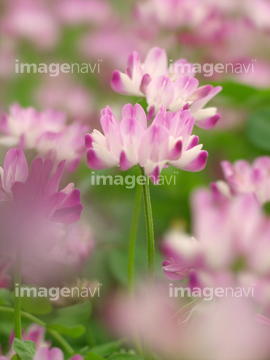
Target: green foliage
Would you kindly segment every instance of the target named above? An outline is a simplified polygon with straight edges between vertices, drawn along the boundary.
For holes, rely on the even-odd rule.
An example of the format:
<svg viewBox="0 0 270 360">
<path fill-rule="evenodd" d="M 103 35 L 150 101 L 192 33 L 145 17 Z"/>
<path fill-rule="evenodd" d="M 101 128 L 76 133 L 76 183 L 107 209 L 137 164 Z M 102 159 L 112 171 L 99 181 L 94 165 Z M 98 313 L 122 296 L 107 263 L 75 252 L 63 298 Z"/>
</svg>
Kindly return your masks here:
<svg viewBox="0 0 270 360">
<path fill-rule="evenodd" d="M 249 117 L 246 128 L 246 133 L 247 137 L 251 144 L 260 149 L 265 151 L 270 152 L 270 108 L 266 108 L 259 111 L 252 113 Z"/>
<path fill-rule="evenodd" d="M 125 340 L 119 340 L 117 341 L 111 342 L 92 348 L 91 351 L 92 352 L 101 356 L 106 357 L 107 357 L 118 351 L 121 346 L 123 345 L 124 341 Z"/>
<path fill-rule="evenodd" d="M 35 346 L 34 342 L 30 341 L 23 341 L 16 338 L 15 338 L 13 342 L 13 346 L 14 350 L 19 356 L 22 360 L 32 360 L 35 354 Z"/>
<path fill-rule="evenodd" d="M 143 358 L 141 356 L 128 354 L 116 354 L 118 355 L 114 355 L 108 359 L 112 360 L 143 360 Z"/>
<path fill-rule="evenodd" d="M 9 306 L 13 305 L 13 297 L 11 292 L 7 289 L 1 288 L 0 291 L 0 306 Z"/>
<path fill-rule="evenodd" d="M 50 302 L 48 298 L 44 297 L 23 297 L 21 298 L 22 310 L 35 315 L 43 315 L 48 314 L 52 311 L 52 307 Z"/>
<path fill-rule="evenodd" d="M 59 334 L 66 335 L 73 338 L 77 338 L 81 336 L 85 333 L 85 327 L 80 325 L 72 327 L 64 326 L 66 325 L 54 324 L 50 324 L 52 325 L 47 325 L 47 329 L 55 331 L 59 333 Z"/>
</svg>

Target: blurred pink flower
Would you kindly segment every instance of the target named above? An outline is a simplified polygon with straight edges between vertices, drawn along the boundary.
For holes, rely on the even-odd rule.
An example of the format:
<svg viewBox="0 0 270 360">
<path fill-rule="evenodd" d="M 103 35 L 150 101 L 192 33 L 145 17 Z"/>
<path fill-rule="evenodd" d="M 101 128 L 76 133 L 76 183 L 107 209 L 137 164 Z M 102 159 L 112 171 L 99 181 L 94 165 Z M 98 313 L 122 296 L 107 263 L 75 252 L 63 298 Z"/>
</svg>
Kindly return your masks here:
<svg viewBox="0 0 270 360">
<path fill-rule="evenodd" d="M 117 93 L 140 96 L 146 96 L 149 113 L 157 113 L 159 109 L 163 106 L 171 111 L 177 111 L 187 104 L 190 104 L 190 110 L 195 119 L 198 126 L 207 129 L 212 128 L 220 118 L 216 108 L 209 108 L 203 109 L 206 104 L 217 94 L 223 89 L 219 86 L 215 88 L 210 85 L 203 86 L 198 88 L 199 82 L 194 77 L 193 65 L 188 63 L 185 59 L 179 59 L 168 68 L 168 62 L 166 50 L 155 47 L 150 50 L 147 55 L 144 63 L 141 63 L 139 55 L 135 50 L 129 57 L 126 73 L 122 73 L 118 71 L 114 71 L 111 83 L 112 87 Z"/>
<path fill-rule="evenodd" d="M 71 25 L 90 24 L 103 25 L 113 16 L 112 9 L 109 2 L 102 0 L 59 0 L 56 6 L 56 10 L 60 20 L 67 24 Z"/>
<path fill-rule="evenodd" d="M 148 27 L 150 21 L 151 25 L 153 24 L 157 24 L 161 27 L 171 30 L 177 30 L 182 27 L 187 26 L 191 27 L 200 24 L 203 19 L 208 15 L 209 11 L 202 0 L 201 1 L 195 0 L 169 0 L 165 1 L 161 0 L 147 0 L 149 1 L 139 2 L 136 4 L 135 15 L 137 20 L 144 23 L 148 22 Z"/>
<path fill-rule="evenodd" d="M 35 98 L 39 106 L 43 108 L 54 109 L 60 111 L 64 111 L 73 119 L 88 120 L 92 113 L 94 104 L 93 99 L 93 95 L 89 92 L 87 88 L 80 84 L 76 84 L 72 79 L 67 78 L 67 76 L 59 76 L 56 78 L 49 77 L 45 78 L 41 85 L 38 89 L 35 89 Z"/>
<path fill-rule="evenodd" d="M 79 51 L 85 56 L 96 61 L 98 60 L 102 60 L 101 64 L 102 74 L 106 76 L 106 88 L 107 86 L 107 76 L 111 78 L 111 72 L 116 67 L 125 67 L 126 59 L 131 52 L 135 49 L 145 54 L 149 45 L 136 34 L 136 30 L 131 26 L 122 26 L 122 24 L 116 24 L 112 21 L 105 26 L 85 34 L 82 37 L 79 44 Z"/>
<path fill-rule="evenodd" d="M 255 26 L 262 30 L 264 30 L 268 32 L 270 29 L 269 19 L 270 13 L 270 4 L 268 0 L 248 0 L 245 2 L 245 6 L 246 12 L 248 16 Z"/>
<path fill-rule="evenodd" d="M 217 276 L 222 275 L 224 280 L 226 280 L 222 274 L 230 274 L 237 280 L 240 274 L 248 273 L 253 274 L 255 278 L 262 278 L 269 279 L 270 271 L 270 223 L 269 219 L 265 217 L 258 203 L 248 196 L 241 196 L 231 200 L 224 198 L 217 200 L 213 194 L 205 190 L 198 190 L 193 197 L 193 232 L 196 239 L 187 240 L 189 236 L 175 233 L 165 236 L 163 247 L 165 254 L 170 260 L 163 262 L 163 270 L 166 276 L 171 280 L 180 280 L 201 272 L 209 275 L 213 279 Z"/>
<path fill-rule="evenodd" d="M 186 171 L 201 171 L 205 166 L 208 153 L 202 149 L 202 145 L 198 145 L 199 141 L 198 137 L 192 134 L 193 127 L 195 121 L 191 114 L 188 110 L 181 110 L 176 113 L 167 112 L 163 106 L 149 127 L 147 127 L 147 120 L 146 115 L 142 107 L 138 103 L 133 107 L 129 103 L 123 107 L 122 114 L 122 118 L 120 122 L 116 118 L 109 107 L 102 110 L 101 123 L 105 135 L 96 130 L 91 134 L 87 134 L 85 138 L 87 153 L 87 163 L 90 168 L 95 169 L 103 169 L 119 165 L 122 171 L 124 171 L 138 164 L 144 168 L 146 175 L 150 176 L 153 182 L 157 184 L 162 168 L 167 164 Z"/>
<path fill-rule="evenodd" d="M 269 356 L 269 328 L 263 326 L 250 299 L 241 298 L 222 298 L 214 303 L 208 302 L 200 302 L 187 306 L 169 297 L 164 288 L 149 289 L 149 287 L 145 287 L 138 292 L 133 300 L 124 296 L 116 298 L 114 302 L 110 302 L 107 318 L 113 329 L 118 335 L 128 337 L 132 342 L 139 335 L 140 340 L 145 344 L 150 343 L 153 350 L 159 354 L 162 359 L 186 359 L 195 360 L 199 359 L 206 360 L 253 360 L 254 358 L 264 360 Z"/>
<path fill-rule="evenodd" d="M 29 264 L 37 256 L 47 259 L 48 253 L 54 245 L 59 235 L 59 224 L 71 224 L 77 222 L 80 217 L 82 209 L 79 190 L 73 188 L 75 184 L 71 183 L 61 190 L 59 190 L 59 184 L 65 161 L 62 161 L 58 166 L 55 172 L 51 175 L 53 164 L 51 160 L 47 159 L 43 162 L 41 158 L 37 158 L 31 165 L 30 175 L 29 173 L 27 161 L 22 150 L 12 149 L 7 152 L 5 159 L 3 168 L 0 168 L 0 209 L 1 255 L 7 258 L 14 259 L 15 252 L 18 248 L 23 250 L 23 256 L 25 264 Z"/>
<path fill-rule="evenodd" d="M 0 27 L 4 33 L 12 37 L 26 39 L 30 41 L 39 48 L 47 49 L 55 46 L 59 37 L 59 29 L 57 21 L 53 13 L 45 4 L 38 1 L 17 0 L 15 1 L 11 1 L 7 3 L 5 11 L 0 23 Z"/>
<path fill-rule="evenodd" d="M 57 228 L 54 232 L 54 243 L 50 249 L 48 249 L 46 258 L 44 258 L 44 254 L 38 253 L 36 255 L 29 263 L 24 265 L 23 274 L 23 278 L 25 283 L 37 286 L 59 286 L 59 284 L 70 283 L 72 279 L 77 277 L 82 270 L 85 263 L 91 255 L 94 249 L 94 241 L 90 226 L 82 222 L 79 222 L 75 224 L 58 224 Z M 33 267 L 37 271 L 33 272 Z"/>
<path fill-rule="evenodd" d="M 50 349 L 46 347 L 41 347 L 36 353 L 33 359 L 34 360 L 64 360 L 64 355 L 61 349 L 55 347 Z M 80 355 L 75 355 L 69 360 L 83 360 L 83 357 Z"/>
<path fill-rule="evenodd" d="M 218 181 L 212 184 L 212 189 L 218 194 L 228 197 L 232 197 L 241 194 L 247 194 L 256 199 L 262 204 L 270 201 L 270 157 L 265 156 L 258 158 L 251 164 L 244 160 L 238 160 L 233 165 L 227 161 L 223 161 L 221 164 L 224 175 L 226 181 Z"/>
<path fill-rule="evenodd" d="M 83 136 L 86 132 L 88 128 L 87 126 L 78 122 L 68 125 L 65 113 L 51 110 L 47 110 L 43 112 L 37 112 L 34 108 L 30 107 L 23 109 L 17 103 L 10 108 L 9 114 L 5 114 L 0 120 L 0 128 L 2 135 L 0 138 L 0 145 L 4 145 L 9 147 L 18 146 L 23 149 L 34 149 L 38 154 L 56 161 L 66 160 L 68 169 L 71 171 L 75 170 L 85 152 L 84 147 Z"/>
</svg>

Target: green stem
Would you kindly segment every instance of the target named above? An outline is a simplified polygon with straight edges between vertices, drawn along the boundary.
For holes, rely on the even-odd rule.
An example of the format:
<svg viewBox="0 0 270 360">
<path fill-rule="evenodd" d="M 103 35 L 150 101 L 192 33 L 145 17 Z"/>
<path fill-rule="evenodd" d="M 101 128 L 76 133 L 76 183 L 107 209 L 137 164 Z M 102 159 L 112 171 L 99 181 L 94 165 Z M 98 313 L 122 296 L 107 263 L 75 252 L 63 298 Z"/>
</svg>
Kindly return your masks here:
<svg viewBox="0 0 270 360">
<path fill-rule="evenodd" d="M 136 194 L 134 211 L 133 215 L 131 228 L 129 240 L 128 259 L 128 283 L 130 292 L 133 296 L 134 292 L 134 275 L 135 253 L 136 241 L 138 225 L 140 214 L 142 198 L 142 187 L 137 185 Z"/>
<path fill-rule="evenodd" d="M 144 180 L 143 190 L 144 208 L 146 225 L 147 239 L 147 251 L 148 273 L 148 282 L 153 284 L 154 280 L 155 258 L 155 245 L 154 232 L 153 219 L 151 202 L 149 185 L 149 181 L 148 177 L 146 177 L 143 169 L 141 169 L 143 177 L 144 175 L 145 177 L 145 182 Z"/>
<path fill-rule="evenodd" d="M 74 355 L 74 351 L 71 347 L 61 335 L 55 331 L 47 328 L 47 332 L 51 334 L 54 338 L 54 339 L 58 341 L 59 345 L 61 345 L 64 350 L 70 355 Z M 34 316 L 33 315 L 23 311 L 21 311 L 21 316 L 26 319 L 41 326 L 46 328 L 46 323 L 39 319 Z M 4 313 L 13 314 L 15 313 L 15 310 L 12 308 L 1 306 L 0 307 L 0 312 Z"/>
<path fill-rule="evenodd" d="M 15 289 L 14 306 L 14 310 L 15 330 L 15 338 L 22 340 L 22 336 L 21 317 L 21 276 L 22 258 L 22 254 L 20 250 L 18 247 L 16 255 L 15 274 Z"/>
</svg>

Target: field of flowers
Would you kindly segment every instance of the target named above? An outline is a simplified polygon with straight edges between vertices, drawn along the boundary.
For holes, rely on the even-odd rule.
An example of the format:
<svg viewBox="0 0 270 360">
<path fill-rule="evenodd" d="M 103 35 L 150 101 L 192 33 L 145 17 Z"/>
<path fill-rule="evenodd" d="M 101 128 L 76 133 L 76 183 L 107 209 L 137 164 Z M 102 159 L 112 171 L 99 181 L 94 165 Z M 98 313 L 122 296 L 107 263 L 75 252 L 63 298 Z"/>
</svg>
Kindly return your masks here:
<svg viewBox="0 0 270 360">
<path fill-rule="evenodd" d="M 268 360 L 270 356 L 270 22 L 270 0 L 2 0 L 0 4 L 0 360 Z"/>
</svg>

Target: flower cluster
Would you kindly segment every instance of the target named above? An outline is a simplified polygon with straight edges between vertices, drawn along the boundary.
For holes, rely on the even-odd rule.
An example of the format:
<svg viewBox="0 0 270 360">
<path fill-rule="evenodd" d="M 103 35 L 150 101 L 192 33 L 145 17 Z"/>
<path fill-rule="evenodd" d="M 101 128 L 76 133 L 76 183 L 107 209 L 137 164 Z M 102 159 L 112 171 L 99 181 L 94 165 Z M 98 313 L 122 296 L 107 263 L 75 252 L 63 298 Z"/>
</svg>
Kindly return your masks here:
<svg viewBox="0 0 270 360">
<path fill-rule="evenodd" d="M 119 93 L 140 96 L 145 96 L 148 104 L 148 114 L 150 117 L 158 112 L 162 106 L 174 112 L 188 104 L 190 111 L 194 117 L 198 126 L 207 129 L 212 128 L 220 118 L 216 108 L 209 108 L 203 109 L 206 104 L 217 94 L 223 89 L 219 86 L 215 88 L 209 85 L 198 87 L 199 83 L 194 77 L 193 66 L 184 59 L 180 59 L 168 67 L 168 61 L 166 51 L 157 47 L 151 49 L 147 55 L 144 63 L 141 63 L 139 54 L 135 52 L 129 56 L 126 72 L 125 74 L 118 71 L 114 71 L 111 83 L 113 89 Z"/>
<path fill-rule="evenodd" d="M 89 127 L 78 122 L 67 124 L 67 119 L 65 113 L 51 110 L 47 110 L 43 112 L 37 112 L 33 107 L 23 109 L 17 103 L 10 108 L 9 114 L 5 114 L 1 117 L 0 124 L 1 135 L 0 138 L 0 144 L 11 147 L 16 146 L 26 150 L 34 150 L 40 155 L 58 162 L 65 159 L 67 162 L 68 168 L 71 172 L 75 170 L 84 154 L 84 147 L 83 136 Z"/>
<path fill-rule="evenodd" d="M 255 298 L 262 305 L 269 307 L 270 299 L 268 295 L 270 287 L 269 277 L 270 273 L 269 261 L 270 240 L 270 220 L 264 213 L 261 205 L 268 201 L 268 168 L 269 160 L 267 156 L 255 160 L 251 167 L 246 161 L 239 161 L 232 166 L 227 162 L 222 163 L 223 168 L 228 184 L 219 182 L 212 184 L 213 191 L 197 190 L 193 196 L 193 237 L 181 231 L 175 230 L 165 235 L 162 248 L 168 260 L 163 262 L 163 271 L 168 279 L 175 280 L 190 279 L 190 286 L 198 285 L 203 287 L 208 285 L 225 287 L 234 284 L 245 287 L 252 284 L 256 284 Z"/>
<path fill-rule="evenodd" d="M 221 163 L 222 168 L 226 182 L 222 181 L 218 181 L 212 184 L 212 188 L 216 194 L 232 197 L 241 194 L 248 194 L 258 200 L 262 204 L 267 203 L 270 199 L 270 156 L 258 157 L 251 165 L 246 161 L 242 160 L 236 161 L 233 165 L 226 161 Z"/>
<path fill-rule="evenodd" d="M 180 169 L 191 171 L 201 171 L 205 166 L 207 158 L 207 152 L 202 150 L 202 145 L 198 145 L 199 139 L 192 132 L 195 121 L 190 112 L 190 111 L 182 109 L 175 113 L 167 112 L 163 106 L 148 128 L 146 115 L 142 107 L 138 103 L 134 107 L 128 104 L 123 107 L 121 121 L 119 122 L 109 107 L 102 110 L 101 123 L 104 133 L 104 135 L 95 129 L 92 134 L 87 134 L 85 140 L 87 149 L 87 163 L 90 168 L 95 169 L 102 169 L 119 165 L 122 170 L 126 170 L 137 164 L 144 168 L 145 174 L 149 176 L 154 183 L 157 183 L 160 174 L 163 167 L 168 164 Z"/>
</svg>

